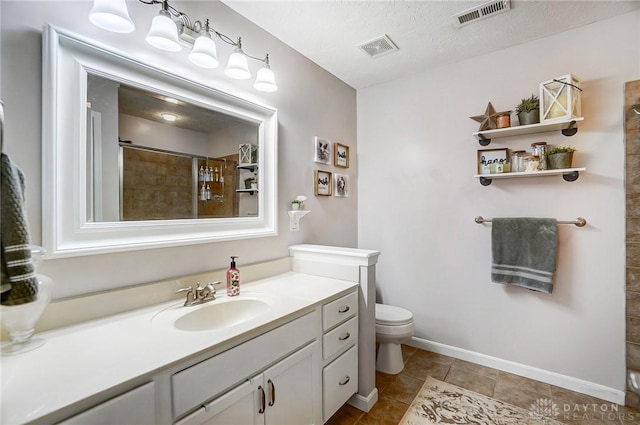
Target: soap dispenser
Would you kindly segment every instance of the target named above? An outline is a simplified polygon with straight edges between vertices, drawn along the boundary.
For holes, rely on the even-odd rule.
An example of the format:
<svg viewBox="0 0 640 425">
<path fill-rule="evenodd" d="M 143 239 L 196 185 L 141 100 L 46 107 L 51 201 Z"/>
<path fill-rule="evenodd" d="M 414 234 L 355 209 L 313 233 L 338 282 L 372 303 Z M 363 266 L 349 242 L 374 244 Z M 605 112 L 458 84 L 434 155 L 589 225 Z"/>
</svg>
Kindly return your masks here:
<svg viewBox="0 0 640 425">
<path fill-rule="evenodd" d="M 239 271 L 236 267 L 235 259 L 239 257 L 236 256 L 230 256 L 231 260 L 230 267 L 227 272 L 227 296 L 236 296 L 240 294 L 240 276 Z"/>
</svg>

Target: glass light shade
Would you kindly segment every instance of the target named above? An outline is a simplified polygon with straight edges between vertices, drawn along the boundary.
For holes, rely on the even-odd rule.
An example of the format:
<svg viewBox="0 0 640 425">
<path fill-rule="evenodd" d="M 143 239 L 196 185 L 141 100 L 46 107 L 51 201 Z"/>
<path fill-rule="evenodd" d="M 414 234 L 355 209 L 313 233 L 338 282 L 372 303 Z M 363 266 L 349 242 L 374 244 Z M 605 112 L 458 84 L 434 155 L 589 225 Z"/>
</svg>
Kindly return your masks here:
<svg viewBox="0 0 640 425">
<path fill-rule="evenodd" d="M 273 72 L 267 65 L 258 71 L 256 79 L 253 86 L 257 90 L 267 92 L 272 92 L 277 91 L 278 88 L 275 81 L 275 77 Z"/>
<path fill-rule="evenodd" d="M 175 22 L 161 10 L 160 14 L 153 18 L 150 30 L 146 37 L 146 41 L 153 46 L 162 50 L 171 51 L 181 51 L 181 45 L 179 44 L 178 31 Z"/>
<path fill-rule="evenodd" d="M 217 49 L 215 44 L 209 36 L 205 35 L 201 35 L 196 39 L 192 50 L 189 56 L 191 62 L 198 66 L 211 69 L 219 67 L 219 62 L 217 58 Z"/>
<path fill-rule="evenodd" d="M 90 21 L 95 25 L 106 30 L 119 33 L 129 33 L 135 30 L 135 26 L 128 13 L 125 0 L 94 0 L 93 8 L 90 12 L 89 17 Z"/>
<path fill-rule="evenodd" d="M 252 76 L 249 70 L 247 58 L 241 50 L 238 49 L 230 56 L 228 64 L 224 72 L 228 77 L 236 79 L 248 79 Z"/>
</svg>

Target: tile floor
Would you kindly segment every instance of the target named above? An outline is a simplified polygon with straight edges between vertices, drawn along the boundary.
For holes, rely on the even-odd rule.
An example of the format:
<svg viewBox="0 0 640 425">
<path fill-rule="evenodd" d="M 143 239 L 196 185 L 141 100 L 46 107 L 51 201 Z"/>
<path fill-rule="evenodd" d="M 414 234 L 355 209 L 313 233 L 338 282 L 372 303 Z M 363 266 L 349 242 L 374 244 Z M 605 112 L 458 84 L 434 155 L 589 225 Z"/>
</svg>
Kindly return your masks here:
<svg viewBox="0 0 640 425">
<path fill-rule="evenodd" d="M 366 413 L 346 404 L 330 418 L 326 425 L 397 425 L 428 376 L 447 382 L 528 410 L 537 399 L 547 399 L 555 402 L 561 412 L 557 420 L 569 425 L 623 425 L 640 424 L 640 413 L 635 410 L 551 385 L 465 361 L 403 345 L 403 356 L 406 364 L 403 372 L 397 375 L 390 375 L 376 372 L 376 383 L 379 393 L 379 400 L 371 411 Z"/>
</svg>

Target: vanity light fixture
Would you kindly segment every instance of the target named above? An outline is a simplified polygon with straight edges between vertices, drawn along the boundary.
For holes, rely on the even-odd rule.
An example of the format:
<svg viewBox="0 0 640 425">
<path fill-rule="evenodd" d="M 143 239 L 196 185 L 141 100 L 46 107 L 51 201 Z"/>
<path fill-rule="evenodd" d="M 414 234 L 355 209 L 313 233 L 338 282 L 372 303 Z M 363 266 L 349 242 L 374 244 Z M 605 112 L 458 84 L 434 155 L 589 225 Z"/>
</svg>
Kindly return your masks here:
<svg viewBox="0 0 640 425">
<path fill-rule="evenodd" d="M 249 70 L 247 57 L 242 49 L 241 38 L 238 38 L 237 46 L 233 54 L 230 56 L 228 64 L 224 72 L 228 77 L 235 79 L 247 79 L 251 78 L 251 74 Z"/>
<path fill-rule="evenodd" d="M 135 26 L 128 13 L 125 0 L 94 0 L 94 4 L 89 16 L 90 21 L 95 25 L 99 27 L 113 32 L 124 33 L 129 33 L 135 30 Z"/>
<path fill-rule="evenodd" d="M 164 0 L 162 3 L 162 8 L 158 15 L 153 18 L 150 30 L 146 37 L 146 41 L 153 46 L 162 50 L 169 51 L 180 51 L 182 48 L 179 41 L 178 34 L 178 29 L 175 23 L 171 18 L 168 8 L 168 1 Z"/>
<path fill-rule="evenodd" d="M 162 8 L 157 16 L 153 18 L 151 27 L 145 40 L 155 47 L 168 51 L 181 51 L 181 44 L 188 44 L 192 49 L 189 55 L 189 60 L 197 66 L 210 69 L 218 67 L 217 49 L 212 37 L 213 33 L 223 42 L 236 48 L 229 58 L 224 74 L 235 79 L 251 79 L 251 73 L 249 69 L 248 58 L 264 63 L 259 71 L 253 86 L 258 91 L 273 92 L 278 89 L 275 80 L 275 76 L 270 67 L 268 53 L 264 59 L 249 55 L 243 51 L 241 36 L 236 41 L 210 27 L 208 19 L 192 22 L 188 15 L 170 6 L 168 0 L 138 0 L 138 2 L 148 5 L 160 4 Z M 94 5 L 89 16 L 90 21 L 100 28 L 115 32 L 132 32 L 135 27 L 128 13 L 125 0 L 94 0 Z"/>
<path fill-rule="evenodd" d="M 253 87 L 257 90 L 261 91 L 270 92 L 276 91 L 277 87 L 275 81 L 275 77 L 273 72 L 270 68 L 269 61 L 269 56 L 267 53 L 264 63 L 263 67 L 259 70 Z"/>
<path fill-rule="evenodd" d="M 206 18 L 204 26 L 200 34 L 194 43 L 193 48 L 189 56 L 191 62 L 200 67 L 213 69 L 219 67 L 219 62 L 217 58 L 217 49 L 215 44 L 213 41 L 209 32 L 209 20 Z"/>
</svg>

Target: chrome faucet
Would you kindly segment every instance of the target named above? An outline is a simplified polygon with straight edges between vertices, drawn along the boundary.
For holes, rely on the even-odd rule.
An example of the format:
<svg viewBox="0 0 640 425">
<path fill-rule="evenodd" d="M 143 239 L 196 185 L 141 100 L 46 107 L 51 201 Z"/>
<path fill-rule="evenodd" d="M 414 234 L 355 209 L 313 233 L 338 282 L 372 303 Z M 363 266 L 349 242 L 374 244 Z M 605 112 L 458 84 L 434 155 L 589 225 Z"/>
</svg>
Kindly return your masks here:
<svg viewBox="0 0 640 425">
<path fill-rule="evenodd" d="M 205 287 L 200 286 L 200 282 L 197 282 L 195 289 L 191 286 L 177 290 L 176 293 L 186 292 L 186 298 L 184 306 L 191 306 L 205 303 L 211 301 L 215 300 L 215 295 L 216 293 L 215 284 L 221 284 L 220 280 L 212 283 L 210 281 Z"/>
</svg>

